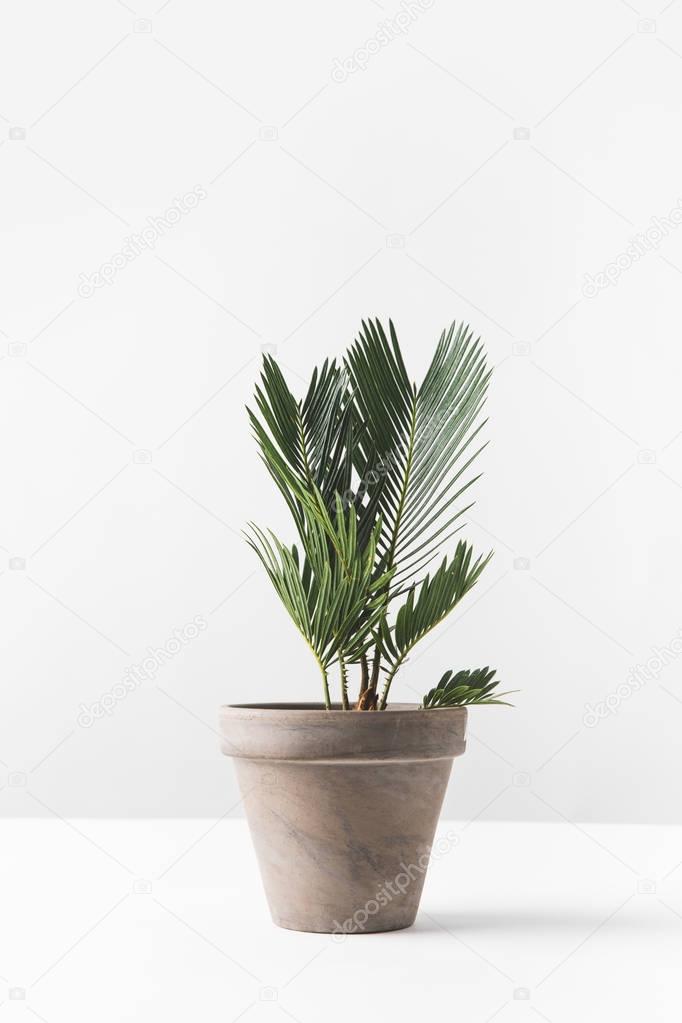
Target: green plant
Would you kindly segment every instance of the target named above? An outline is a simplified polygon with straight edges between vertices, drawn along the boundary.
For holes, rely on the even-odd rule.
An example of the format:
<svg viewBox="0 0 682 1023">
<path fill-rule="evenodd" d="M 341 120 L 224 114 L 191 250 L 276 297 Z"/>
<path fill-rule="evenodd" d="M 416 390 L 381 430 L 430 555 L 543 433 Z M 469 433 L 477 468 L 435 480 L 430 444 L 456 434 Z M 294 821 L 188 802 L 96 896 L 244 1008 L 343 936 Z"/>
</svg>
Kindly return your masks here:
<svg viewBox="0 0 682 1023">
<path fill-rule="evenodd" d="M 490 377 L 482 346 L 467 326 L 454 324 L 442 335 L 421 386 L 411 383 L 392 322 L 387 335 L 379 320 L 366 322 L 340 365 L 329 360 L 313 374 L 304 400 L 294 398 L 275 359 L 266 356 L 250 419 L 263 461 L 289 507 L 299 539 L 290 547 L 251 524 L 247 540 L 259 556 L 283 604 L 312 651 L 322 675 L 326 708 L 331 708 L 330 669 L 339 666 L 342 708 L 349 709 L 349 669 L 357 665 L 361 678 L 356 710 L 384 710 L 394 678 L 416 644 L 450 614 L 478 579 L 493 554 L 475 557 L 471 545 L 462 539 L 432 574 L 420 575 L 461 527 L 461 519 L 470 506 L 464 497 L 479 477 L 470 470 L 482 447 L 477 440 L 485 422 L 480 419 Z M 488 669 L 447 674 L 423 701 L 423 708 L 498 702 L 491 694 L 498 683 Z"/>
<path fill-rule="evenodd" d="M 511 694 L 506 693 L 491 695 L 495 687 L 499 684 L 498 680 L 494 680 L 495 670 L 486 667 L 472 671 L 464 670 L 454 673 L 450 670 L 444 674 L 437 686 L 424 697 L 422 706 L 426 709 L 437 707 L 446 707 L 475 704 L 499 704 L 510 705 L 500 697 Z"/>
</svg>

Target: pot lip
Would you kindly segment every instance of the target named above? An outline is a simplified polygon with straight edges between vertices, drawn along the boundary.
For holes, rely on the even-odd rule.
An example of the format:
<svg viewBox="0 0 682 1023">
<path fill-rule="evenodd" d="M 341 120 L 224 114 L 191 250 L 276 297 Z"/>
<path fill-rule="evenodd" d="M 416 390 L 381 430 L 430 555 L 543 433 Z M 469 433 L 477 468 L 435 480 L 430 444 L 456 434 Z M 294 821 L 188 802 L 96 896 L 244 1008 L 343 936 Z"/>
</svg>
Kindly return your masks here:
<svg viewBox="0 0 682 1023">
<path fill-rule="evenodd" d="M 368 718 L 380 717 L 388 713 L 405 715 L 424 714 L 424 708 L 419 703 L 390 703 L 383 711 L 371 712 L 355 712 L 351 710 L 344 710 L 340 703 L 334 703 L 329 711 L 321 702 L 279 702 L 277 703 L 245 703 L 227 704 L 220 706 L 221 713 L 242 712 L 265 718 L 281 713 L 305 716 L 311 715 L 330 720 L 332 715 L 335 722 L 341 720 L 357 721 L 359 717 Z M 467 706 L 439 708 L 431 708 L 440 714 L 467 711 Z"/>
<path fill-rule="evenodd" d="M 226 705 L 221 708 L 219 719 L 222 752 L 228 756 L 256 761 L 274 761 L 335 764 L 404 763 L 419 761 L 450 760 L 464 752 L 467 715 L 467 707 L 443 708 L 447 713 L 425 713 L 419 705 L 394 703 L 384 712 L 344 711 L 339 703 L 336 710 L 327 710 L 322 703 L 257 703 Z"/>
</svg>

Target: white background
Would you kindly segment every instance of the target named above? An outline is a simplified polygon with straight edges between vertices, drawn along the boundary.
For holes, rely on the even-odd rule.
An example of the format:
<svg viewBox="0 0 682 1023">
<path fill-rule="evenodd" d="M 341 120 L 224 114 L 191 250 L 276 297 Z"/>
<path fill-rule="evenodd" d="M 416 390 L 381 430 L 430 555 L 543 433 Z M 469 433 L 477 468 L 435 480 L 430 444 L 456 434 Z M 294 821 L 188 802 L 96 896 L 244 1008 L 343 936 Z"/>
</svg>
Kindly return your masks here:
<svg viewBox="0 0 682 1023">
<path fill-rule="evenodd" d="M 612 284 L 588 298 L 583 282 L 625 254 L 632 238 L 675 210 L 682 194 L 679 124 L 682 110 L 682 2 L 435 2 L 397 29 L 394 0 L 223 2 L 3 2 L 0 38 L 0 407 L 1 815 L 218 815 L 241 812 L 231 768 L 218 751 L 216 708 L 227 701 L 320 699 L 316 668 L 238 533 L 248 518 L 284 531 L 288 520 L 255 453 L 245 416 L 264 345 L 272 345 L 293 387 L 302 388 L 316 361 L 343 353 L 363 316 L 393 317 L 414 375 L 422 374 L 439 333 L 452 319 L 465 319 L 483 336 L 496 369 L 489 406 L 491 440 L 467 536 L 498 553 L 474 594 L 418 651 L 395 685 L 394 697 L 416 700 L 446 669 L 491 664 L 517 694 L 515 710 L 481 708 L 472 712 L 469 751 L 456 764 L 445 810 L 451 817 L 680 823 L 680 662 L 670 659 L 592 728 L 585 712 L 611 695 L 681 629 L 682 407 L 680 403 L 682 230 L 674 227 Z M 209 626 L 90 729 L 78 724 L 79 705 L 91 705 L 198 614 Z M 82 286 L 175 201 L 198 187 L 207 197 L 87 298 Z M 397 37 L 382 47 L 373 41 L 388 20 Z"/>
</svg>

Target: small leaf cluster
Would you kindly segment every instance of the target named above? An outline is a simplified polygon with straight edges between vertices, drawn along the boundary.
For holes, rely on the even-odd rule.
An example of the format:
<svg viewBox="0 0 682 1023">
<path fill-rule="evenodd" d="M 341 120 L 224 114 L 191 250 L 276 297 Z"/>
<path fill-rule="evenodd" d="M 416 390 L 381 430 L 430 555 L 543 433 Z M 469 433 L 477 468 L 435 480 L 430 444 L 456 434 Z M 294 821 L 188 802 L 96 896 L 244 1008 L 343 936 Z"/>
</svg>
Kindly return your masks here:
<svg viewBox="0 0 682 1023">
<path fill-rule="evenodd" d="M 499 683 L 499 679 L 494 679 L 496 671 L 487 667 L 471 671 L 463 670 L 458 672 L 448 671 L 444 674 L 437 686 L 429 691 L 424 698 L 422 705 L 425 709 L 438 708 L 477 704 L 503 704 L 509 706 L 501 697 L 512 694 L 508 692 L 499 694 L 493 692 Z"/>
</svg>

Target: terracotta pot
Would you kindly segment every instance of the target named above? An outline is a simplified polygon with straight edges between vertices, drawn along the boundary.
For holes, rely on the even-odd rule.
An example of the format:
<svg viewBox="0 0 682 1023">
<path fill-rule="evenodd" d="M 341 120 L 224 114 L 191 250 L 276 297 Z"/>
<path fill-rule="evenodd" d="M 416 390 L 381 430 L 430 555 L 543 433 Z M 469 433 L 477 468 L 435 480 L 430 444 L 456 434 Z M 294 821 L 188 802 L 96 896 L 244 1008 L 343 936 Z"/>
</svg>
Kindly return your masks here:
<svg viewBox="0 0 682 1023">
<path fill-rule="evenodd" d="M 318 704 L 264 704 L 223 707 L 220 720 L 223 753 L 234 758 L 237 774 L 273 920 L 280 927 L 311 932 L 378 932 L 410 927 L 417 912 L 433 838 L 454 757 L 465 752 L 466 707 L 423 711 L 413 704 L 394 704 L 383 712 L 328 711 Z"/>
</svg>

